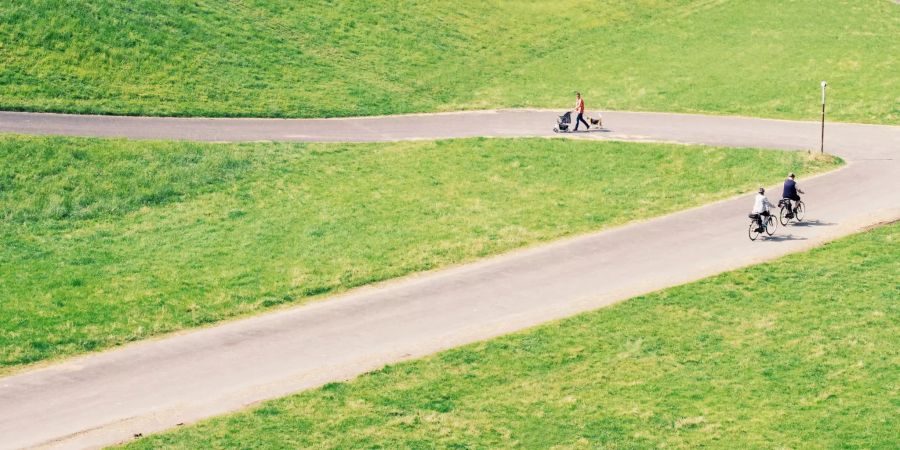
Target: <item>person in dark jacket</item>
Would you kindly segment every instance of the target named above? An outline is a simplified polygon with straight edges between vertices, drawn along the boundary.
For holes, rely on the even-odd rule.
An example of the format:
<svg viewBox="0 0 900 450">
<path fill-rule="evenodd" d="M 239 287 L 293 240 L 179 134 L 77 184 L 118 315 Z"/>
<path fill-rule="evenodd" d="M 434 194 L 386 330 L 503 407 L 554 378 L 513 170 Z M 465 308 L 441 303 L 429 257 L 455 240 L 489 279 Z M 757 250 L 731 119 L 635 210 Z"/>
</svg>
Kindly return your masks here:
<svg viewBox="0 0 900 450">
<path fill-rule="evenodd" d="M 798 188 L 795 179 L 795 175 L 792 171 L 784 182 L 782 198 L 788 199 L 792 201 L 789 205 L 791 210 L 788 217 L 792 217 L 797 203 L 801 200 L 799 194 L 803 194 L 804 192 Z"/>
</svg>

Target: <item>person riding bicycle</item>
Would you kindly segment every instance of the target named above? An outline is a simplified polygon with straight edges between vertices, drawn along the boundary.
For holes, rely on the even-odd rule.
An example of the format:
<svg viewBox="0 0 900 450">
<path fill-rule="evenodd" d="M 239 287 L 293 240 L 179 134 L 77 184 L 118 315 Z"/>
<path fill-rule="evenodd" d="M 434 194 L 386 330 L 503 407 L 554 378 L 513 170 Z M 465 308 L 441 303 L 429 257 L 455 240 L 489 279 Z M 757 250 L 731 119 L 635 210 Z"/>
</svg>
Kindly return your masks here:
<svg viewBox="0 0 900 450">
<path fill-rule="evenodd" d="M 757 194 L 754 199 L 754 206 L 752 212 L 758 225 L 757 232 L 761 232 L 764 231 L 764 224 L 763 217 L 769 215 L 769 208 L 775 207 L 769 201 L 765 195 L 765 188 L 760 187 Z"/>
<path fill-rule="evenodd" d="M 783 189 L 782 198 L 792 200 L 788 203 L 789 211 L 787 217 L 792 218 L 795 211 L 795 205 L 801 200 L 799 194 L 805 193 L 798 188 L 795 179 L 795 175 L 792 171 L 788 176 L 784 183 Z"/>
</svg>

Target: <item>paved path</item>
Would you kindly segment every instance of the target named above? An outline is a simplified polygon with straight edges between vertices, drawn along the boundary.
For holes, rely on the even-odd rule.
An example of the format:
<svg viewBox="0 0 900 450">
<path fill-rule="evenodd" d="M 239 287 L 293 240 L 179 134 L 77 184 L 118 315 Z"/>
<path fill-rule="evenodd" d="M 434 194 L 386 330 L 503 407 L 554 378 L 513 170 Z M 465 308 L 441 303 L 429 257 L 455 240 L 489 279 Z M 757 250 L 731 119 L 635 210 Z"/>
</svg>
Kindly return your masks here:
<svg viewBox="0 0 900 450">
<path fill-rule="evenodd" d="M 142 139 L 175 139 L 209 141 L 309 141 L 323 142 L 384 141 L 488 136 L 493 137 L 560 136 L 552 132 L 558 112 L 544 110 L 501 110 L 338 119 L 217 119 L 132 117 L 0 112 L 0 132 L 61 135 L 115 137 Z M 735 146 L 752 146 L 781 149 L 818 149 L 819 123 L 744 118 L 729 116 L 709 116 L 660 113 L 608 112 L 603 114 L 606 129 L 566 134 L 571 137 L 626 140 L 666 141 Z M 896 137 L 897 127 L 828 123 L 826 134 L 827 151 L 851 157 L 886 157 L 886 152 L 897 151 L 896 139 L 891 146 L 890 139 Z M 879 144 L 859 154 L 856 146 L 846 147 L 862 137 Z"/>
<path fill-rule="evenodd" d="M 0 380 L 0 448 L 43 446 L 77 448 L 94 447 L 153 432 L 331 381 L 349 378 L 397 360 L 412 358 L 603 306 L 639 294 L 799 251 L 881 221 L 900 220 L 900 127 L 829 124 L 826 133 L 827 149 L 851 161 L 846 168 L 812 179 L 799 178 L 809 209 L 807 223 L 781 228 L 773 238 L 750 243 L 746 236 L 749 195 L 661 218 L 359 290 L 337 298 L 71 360 Z M 343 120 L 300 121 L 109 118 L 0 113 L 0 131 L 36 132 L 222 140 L 292 139 L 303 140 L 375 140 L 486 135 L 497 136 L 546 135 L 557 115 L 547 111 L 503 111 Z M 721 145 L 798 149 L 817 148 L 818 126 L 814 123 L 739 118 L 647 113 L 605 113 L 610 131 L 579 134 L 587 138 L 673 141 Z"/>
</svg>

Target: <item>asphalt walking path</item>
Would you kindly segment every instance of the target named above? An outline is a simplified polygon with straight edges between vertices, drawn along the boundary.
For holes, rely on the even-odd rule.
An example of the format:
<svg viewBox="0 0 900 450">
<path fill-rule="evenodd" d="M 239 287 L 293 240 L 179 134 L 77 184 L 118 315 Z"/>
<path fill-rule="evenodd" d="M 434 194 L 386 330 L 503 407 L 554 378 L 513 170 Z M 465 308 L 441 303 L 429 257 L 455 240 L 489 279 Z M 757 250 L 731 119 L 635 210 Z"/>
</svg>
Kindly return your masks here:
<svg viewBox="0 0 900 450">
<path fill-rule="evenodd" d="M 41 446 L 65 448 L 99 447 L 236 409 L 252 403 L 358 375 L 395 361 L 413 358 L 604 306 L 640 294 L 803 250 L 874 224 L 900 219 L 900 127 L 831 123 L 826 127 L 826 150 L 847 159 L 847 167 L 809 180 L 798 174 L 808 211 L 805 222 L 778 229 L 775 236 L 752 242 L 747 238 L 751 194 L 671 215 L 483 260 L 477 263 L 435 271 L 353 291 L 331 299 L 73 359 L 0 379 L 0 448 Z M 168 119 L 0 113 L 0 132 L 89 135 L 224 141 L 247 140 L 368 141 L 484 136 L 549 136 L 557 114 L 551 111 L 489 111 L 481 112 L 332 120 Z M 676 114 L 611 112 L 603 115 L 608 129 L 567 135 L 580 138 L 677 142 L 793 150 L 818 149 L 818 123 Z M 771 185 L 770 199 L 775 201 L 781 188 Z"/>
</svg>

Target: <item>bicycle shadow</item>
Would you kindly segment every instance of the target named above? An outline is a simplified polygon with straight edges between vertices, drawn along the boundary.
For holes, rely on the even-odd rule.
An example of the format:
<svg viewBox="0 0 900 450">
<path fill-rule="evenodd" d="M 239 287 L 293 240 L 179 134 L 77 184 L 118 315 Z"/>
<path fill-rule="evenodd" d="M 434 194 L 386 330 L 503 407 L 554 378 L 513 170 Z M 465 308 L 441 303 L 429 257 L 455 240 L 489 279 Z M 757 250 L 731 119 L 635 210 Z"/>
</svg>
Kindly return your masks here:
<svg viewBox="0 0 900 450">
<path fill-rule="evenodd" d="M 824 226 L 832 226 L 836 225 L 835 223 L 827 222 L 822 221 L 817 219 L 817 220 L 808 221 L 794 222 L 789 223 L 790 226 L 797 227 L 803 227 Z"/>
<path fill-rule="evenodd" d="M 765 236 L 764 241 L 780 242 L 783 241 L 794 241 L 807 240 L 806 237 L 791 235 L 793 234 L 789 234 L 787 235 L 781 235 Z"/>
</svg>

